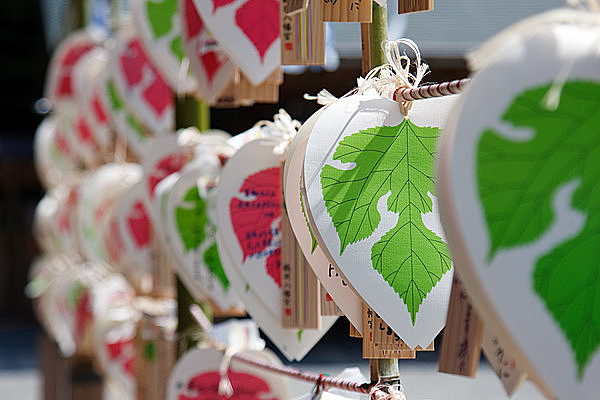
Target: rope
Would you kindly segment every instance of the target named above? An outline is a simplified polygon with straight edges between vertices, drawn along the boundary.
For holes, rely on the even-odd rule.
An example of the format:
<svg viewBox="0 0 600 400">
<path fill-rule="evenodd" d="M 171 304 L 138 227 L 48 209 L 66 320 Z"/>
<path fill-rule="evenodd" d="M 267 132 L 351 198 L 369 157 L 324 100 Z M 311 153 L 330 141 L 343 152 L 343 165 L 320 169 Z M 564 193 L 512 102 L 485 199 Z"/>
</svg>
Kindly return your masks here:
<svg viewBox="0 0 600 400">
<path fill-rule="evenodd" d="M 470 78 L 465 78 L 463 79 L 435 84 L 421 86 L 414 88 L 399 88 L 394 91 L 393 100 L 398 102 L 411 101 L 436 97 L 441 97 L 462 92 L 464 86 L 470 82 Z"/>
<path fill-rule="evenodd" d="M 366 394 L 369 394 L 370 398 L 374 400 L 405 400 L 404 394 L 398 390 L 389 390 L 390 385 L 378 382 L 372 383 L 361 383 L 353 381 L 333 378 L 322 374 L 318 374 L 300 370 L 292 367 L 275 365 L 255 359 L 253 357 L 240 353 L 235 353 L 230 358 L 265 370 L 284 375 L 318 385 L 317 389 L 337 388 L 342 390 Z M 210 322 L 197 304 L 190 305 L 190 312 L 196 321 L 204 331 L 208 332 L 211 326 Z M 225 345 L 216 342 L 207 335 L 207 342 L 219 350 L 225 350 Z"/>
</svg>

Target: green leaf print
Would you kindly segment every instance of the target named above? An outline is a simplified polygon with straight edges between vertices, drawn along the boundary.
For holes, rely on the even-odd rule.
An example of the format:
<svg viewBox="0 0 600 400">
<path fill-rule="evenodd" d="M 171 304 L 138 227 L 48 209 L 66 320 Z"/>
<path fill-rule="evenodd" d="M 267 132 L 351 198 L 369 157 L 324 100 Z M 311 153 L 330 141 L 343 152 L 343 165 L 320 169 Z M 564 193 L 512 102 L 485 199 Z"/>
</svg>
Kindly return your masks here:
<svg viewBox="0 0 600 400">
<path fill-rule="evenodd" d="M 187 207 L 176 207 L 176 222 L 177 228 L 184 245 L 185 251 L 189 251 L 197 248 L 203 243 L 206 237 L 205 226 L 208 222 L 206 211 L 206 204 L 199 194 L 198 188 L 194 185 L 185 195 L 183 199 L 184 203 Z"/>
<path fill-rule="evenodd" d="M 502 120 L 518 128 L 532 129 L 532 137 L 525 140 L 513 140 L 489 128 L 481 135 L 477 150 L 477 184 L 491 241 L 489 256 L 490 261 L 498 251 L 533 243 L 547 231 L 556 219 L 551 204 L 558 189 L 570 182 L 577 182 L 578 186 L 571 199 L 571 206 L 587 215 L 583 228 L 576 236 L 565 241 L 537 260 L 533 278 L 535 292 L 539 295 L 565 335 L 573 351 L 579 378 L 583 377 L 586 366 L 600 343 L 600 271 L 596 265 L 600 256 L 600 213 L 597 208 L 600 203 L 600 143 L 597 132 L 600 125 L 600 84 L 590 81 L 567 81 L 562 89 L 559 106 L 551 111 L 544 106 L 544 98 L 550 89 L 551 83 L 527 90 L 516 97 L 503 115 Z"/>
<path fill-rule="evenodd" d="M 398 214 L 399 218 L 396 226 L 385 234 L 372 248 L 371 254 L 372 266 L 388 283 L 405 303 L 414 326 L 420 306 L 427 295 L 451 267 L 451 260 L 445 243 L 424 225 L 422 215 L 432 211 L 432 201 L 429 195 L 435 195 L 433 176 L 435 149 L 439 135 L 439 128 L 419 127 L 406 119 L 401 124 L 391 127 L 385 126 L 366 129 L 344 138 L 337 146 L 333 158 L 344 163 L 355 163 L 355 167 L 348 170 L 341 170 L 328 165 L 324 166 L 321 173 L 321 181 L 325 203 L 341 242 L 340 256 L 347 246 L 371 236 L 382 219 L 376 207 L 379 200 L 389 194 L 387 201 L 387 210 Z"/>
<path fill-rule="evenodd" d="M 208 248 L 203 257 L 204 258 L 204 262 L 211 272 L 219 281 L 225 289 L 229 289 L 229 282 L 226 275 L 221 263 L 216 242 L 210 247 Z"/>
</svg>

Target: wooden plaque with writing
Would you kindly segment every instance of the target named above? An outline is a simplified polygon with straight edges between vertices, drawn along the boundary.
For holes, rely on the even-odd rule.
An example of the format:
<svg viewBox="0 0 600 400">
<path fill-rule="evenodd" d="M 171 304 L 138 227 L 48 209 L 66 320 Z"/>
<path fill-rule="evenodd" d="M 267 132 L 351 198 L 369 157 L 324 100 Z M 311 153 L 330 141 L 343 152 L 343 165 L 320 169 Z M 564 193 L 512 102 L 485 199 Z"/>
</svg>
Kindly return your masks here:
<svg viewBox="0 0 600 400">
<path fill-rule="evenodd" d="M 313 0 L 309 3 L 308 8 L 295 14 L 291 15 L 287 14 L 283 11 L 292 0 L 282 0 L 281 27 L 281 43 L 282 65 L 322 65 L 325 61 L 325 25 L 321 17 L 321 7 L 317 0 Z"/>
<path fill-rule="evenodd" d="M 363 304 L 363 358 L 368 359 L 388 358 L 409 359 L 414 359 L 416 356 L 416 351 L 409 348 L 379 317 L 375 312 L 366 305 Z M 382 336 L 386 336 L 385 340 Z"/>
<path fill-rule="evenodd" d="M 324 288 L 322 285 L 320 289 L 321 313 L 322 316 L 343 316 L 343 313 Z"/>
<path fill-rule="evenodd" d="M 279 100 L 279 87 L 283 81 L 283 74 L 281 68 L 277 68 L 263 83 L 258 86 L 254 86 L 244 75 L 243 73 L 238 70 L 235 81 L 234 94 L 237 101 L 243 102 L 270 103 L 277 103 Z"/>
<path fill-rule="evenodd" d="M 520 367 L 515 359 L 502 344 L 497 336 L 486 329 L 484 333 L 483 346 L 483 351 L 486 358 L 496 373 L 502 384 L 508 396 L 511 397 L 526 379 L 527 375 Z"/>
<path fill-rule="evenodd" d="M 368 23 L 372 22 L 372 0 L 317 0 L 321 3 L 322 15 L 322 20 L 329 22 L 355 22 Z"/>
<path fill-rule="evenodd" d="M 292 15 L 306 10 L 307 9 L 309 4 L 309 0 L 282 0 L 283 8 L 283 12 L 288 15 Z"/>
<path fill-rule="evenodd" d="M 476 373 L 480 358 L 484 327 L 483 322 L 473 306 L 462 282 L 455 271 L 452 285 L 446 324 L 442 341 L 439 362 L 439 371 L 452 374 L 473 377 Z"/>
</svg>

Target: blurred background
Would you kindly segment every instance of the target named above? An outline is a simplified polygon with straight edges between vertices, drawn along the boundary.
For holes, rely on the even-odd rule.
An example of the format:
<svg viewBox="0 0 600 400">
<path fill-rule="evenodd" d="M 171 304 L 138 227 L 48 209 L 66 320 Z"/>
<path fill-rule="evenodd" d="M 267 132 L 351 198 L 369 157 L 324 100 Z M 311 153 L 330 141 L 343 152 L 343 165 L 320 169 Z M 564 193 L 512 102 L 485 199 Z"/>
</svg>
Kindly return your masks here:
<svg viewBox="0 0 600 400">
<path fill-rule="evenodd" d="M 38 250 L 31 234 L 31 224 L 35 206 L 43 194 L 33 167 L 32 140 L 41 118 L 38 99 L 42 98 L 46 67 L 55 47 L 66 34 L 80 23 L 84 0 L 20 0 L 3 2 L 0 17 L 0 396 L 4 399 L 41 399 L 41 382 L 38 370 L 38 337 L 41 331 L 34 318 L 30 302 L 24 295 L 29 265 L 36 256 Z M 432 12 L 402 16 L 395 15 L 395 0 L 390 0 L 389 39 L 409 37 L 417 43 L 432 71 L 425 81 L 434 82 L 468 77 L 464 56 L 467 51 L 514 22 L 542 11 L 565 5 L 562 0 L 508 0 L 502 1 L 438 0 Z M 281 89 L 279 105 L 260 105 L 239 109 L 212 109 L 212 126 L 235 134 L 247 129 L 260 119 L 270 119 L 282 106 L 296 119 L 304 120 L 317 109 L 317 104 L 301 99 L 304 93 L 315 94 L 324 87 L 338 97 L 354 87 L 360 72 L 360 29 L 358 24 L 336 24 L 330 26 L 329 41 L 334 37 L 329 72 L 319 68 L 289 70 Z M 348 338 L 348 327 L 345 321 L 337 323 L 320 345 L 309 354 L 306 363 L 316 365 L 328 362 L 337 365 L 334 370 L 351 361 L 360 362 L 360 341 Z M 436 354 L 420 355 L 424 360 L 435 361 Z M 464 394 L 452 398 L 452 393 L 445 392 L 444 399 L 465 398 Z M 407 375 L 419 380 L 416 370 L 408 369 Z M 434 363 L 430 361 L 428 369 L 435 370 Z M 230 118 L 234 111 L 237 118 Z"/>
</svg>

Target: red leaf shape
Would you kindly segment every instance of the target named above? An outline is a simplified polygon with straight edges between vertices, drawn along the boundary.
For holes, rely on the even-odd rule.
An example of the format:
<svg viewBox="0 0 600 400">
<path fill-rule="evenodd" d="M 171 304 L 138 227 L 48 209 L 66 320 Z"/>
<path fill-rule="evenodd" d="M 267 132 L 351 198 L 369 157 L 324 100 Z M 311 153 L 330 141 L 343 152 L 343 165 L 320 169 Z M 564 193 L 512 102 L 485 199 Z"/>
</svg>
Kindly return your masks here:
<svg viewBox="0 0 600 400">
<path fill-rule="evenodd" d="M 247 373 L 237 372 L 229 370 L 228 375 L 233 388 L 233 393 L 232 397 L 223 396 L 218 394 L 218 389 L 220 378 L 219 372 L 215 371 L 208 372 L 197 375 L 190 379 L 185 389 L 187 393 L 183 393 L 178 396 L 178 400 L 279 400 L 268 393 L 271 389 L 267 382 L 260 378 Z"/>
<path fill-rule="evenodd" d="M 208 84 L 212 84 L 214 77 L 219 69 L 224 63 L 220 58 L 218 53 L 214 51 L 210 51 L 201 55 L 200 58 L 207 75 Z"/>
<path fill-rule="evenodd" d="M 215 14 L 218 9 L 219 8 L 227 5 L 235 1 L 236 0 L 212 0 L 213 4 L 213 14 Z"/>
<path fill-rule="evenodd" d="M 266 263 L 266 269 L 268 274 L 275 282 L 281 288 L 281 249 L 277 248 L 273 253 L 268 256 Z"/>
<path fill-rule="evenodd" d="M 180 170 L 183 166 L 185 162 L 185 156 L 182 154 L 172 154 L 167 156 L 166 156 L 157 162 L 154 170 L 152 174 L 148 179 L 149 190 L 151 197 L 153 197 L 156 186 L 160 181 L 169 175 Z"/>
<path fill-rule="evenodd" d="M 75 126 L 78 136 L 82 142 L 88 145 L 94 145 L 91 128 L 89 126 L 87 122 L 84 118 L 80 116 L 77 121 Z"/>
<path fill-rule="evenodd" d="M 92 108 L 95 117 L 98 122 L 105 124 L 108 122 L 108 116 L 105 105 L 103 104 L 101 99 L 97 92 L 93 94 L 92 101 Z"/>
<path fill-rule="evenodd" d="M 267 51 L 271 46 L 280 36 L 280 8 L 279 1 L 275 0 L 249 0 L 237 10 L 235 16 L 236 24 L 253 44 L 259 53 L 262 62 Z"/>
<path fill-rule="evenodd" d="M 85 289 L 86 290 L 82 293 L 77 302 L 75 318 L 75 337 L 78 342 L 83 336 L 83 334 L 92 321 L 91 302 L 91 298 L 89 290 Z"/>
<path fill-rule="evenodd" d="M 115 359 L 116 358 L 122 353 L 124 345 L 126 344 L 126 342 L 120 341 L 119 342 L 107 343 L 105 345 L 108 352 L 111 358 Z"/>
<path fill-rule="evenodd" d="M 73 68 L 79 59 L 94 47 L 92 44 L 79 44 L 79 45 L 71 47 L 66 53 L 60 61 L 58 77 L 59 82 L 56 88 L 56 97 L 67 96 L 71 96 L 73 93 L 73 89 L 71 73 Z"/>
<path fill-rule="evenodd" d="M 155 78 L 152 84 L 143 91 L 143 96 L 160 117 L 172 104 L 173 98 L 170 88 L 161 76 L 155 73 Z"/>
<path fill-rule="evenodd" d="M 110 260 L 118 264 L 122 253 L 123 254 L 124 249 L 124 243 L 119 227 L 117 219 L 112 219 L 109 224 L 109 228 L 107 232 L 103 235 L 104 244 Z"/>
<path fill-rule="evenodd" d="M 144 67 L 150 63 L 143 49 L 139 39 L 135 39 L 129 42 L 125 50 L 120 54 L 119 61 L 127 82 L 129 86 L 134 86 L 140 83 L 142 79 Z"/>
<path fill-rule="evenodd" d="M 149 218 L 145 208 L 141 201 L 137 201 L 133 206 L 127 218 L 128 227 L 134 239 L 135 244 L 138 248 L 142 248 L 150 243 L 150 234 L 151 226 Z"/>
<path fill-rule="evenodd" d="M 68 157 L 71 157 L 71 149 L 67 139 L 65 135 L 61 132 L 57 131 L 56 135 L 55 136 L 55 143 L 59 150 Z"/>
<path fill-rule="evenodd" d="M 199 13 L 196 8 L 192 0 L 184 0 L 184 14 L 186 21 L 186 37 L 188 40 L 193 37 L 197 36 L 204 28 L 204 24 Z"/>
<path fill-rule="evenodd" d="M 281 173 L 280 168 L 275 167 L 260 171 L 246 178 L 239 192 L 244 195 L 247 199 L 232 198 L 230 202 L 230 211 L 233 228 L 243 253 L 243 262 L 250 256 L 259 255 L 270 246 L 274 235 L 272 227 L 273 222 L 281 216 Z M 280 275 L 275 270 L 280 267 L 280 257 L 279 248 L 268 256 L 266 266 L 267 272 L 280 287 Z"/>
</svg>

